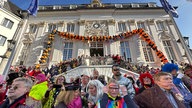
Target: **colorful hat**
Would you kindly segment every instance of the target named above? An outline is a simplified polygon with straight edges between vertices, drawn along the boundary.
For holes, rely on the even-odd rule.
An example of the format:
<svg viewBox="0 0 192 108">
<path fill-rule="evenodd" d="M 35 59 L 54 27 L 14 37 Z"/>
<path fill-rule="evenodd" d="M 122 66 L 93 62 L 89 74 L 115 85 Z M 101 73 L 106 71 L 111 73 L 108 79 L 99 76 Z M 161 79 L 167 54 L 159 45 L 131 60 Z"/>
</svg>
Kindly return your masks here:
<svg viewBox="0 0 192 108">
<path fill-rule="evenodd" d="M 142 75 L 141 73 L 139 79 L 142 85 L 144 85 L 144 83 L 143 78 L 147 77 L 148 78 L 151 80 L 151 84 L 154 84 L 154 81 L 152 75 L 149 73 L 143 73 Z"/>
<path fill-rule="evenodd" d="M 178 65 L 177 65 L 173 63 L 166 63 L 166 64 L 162 66 L 162 72 L 166 72 L 170 73 L 174 70 L 178 71 L 179 69 Z"/>
<path fill-rule="evenodd" d="M 38 81 L 39 79 L 39 82 L 43 82 L 47 80 L 46 76 L 44 75 L 46 74 L 40 73 L 35 77 Z"/>
</svg>

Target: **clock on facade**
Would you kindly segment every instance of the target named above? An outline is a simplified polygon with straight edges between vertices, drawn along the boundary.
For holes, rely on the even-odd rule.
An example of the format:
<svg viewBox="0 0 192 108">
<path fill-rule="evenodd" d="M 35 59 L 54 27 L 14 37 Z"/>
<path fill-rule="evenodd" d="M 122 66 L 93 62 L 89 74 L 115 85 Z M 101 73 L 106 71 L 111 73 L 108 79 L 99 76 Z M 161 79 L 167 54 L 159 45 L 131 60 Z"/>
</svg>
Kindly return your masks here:
<svg viewBox="0 0 192 108">
<path fill-rule="evenodd" d="M 100 24 L 98 23 L 96 23 L 94 24 L 93 25 L 94 28 L 99 28 L 100 26 Z"/>
</svg>

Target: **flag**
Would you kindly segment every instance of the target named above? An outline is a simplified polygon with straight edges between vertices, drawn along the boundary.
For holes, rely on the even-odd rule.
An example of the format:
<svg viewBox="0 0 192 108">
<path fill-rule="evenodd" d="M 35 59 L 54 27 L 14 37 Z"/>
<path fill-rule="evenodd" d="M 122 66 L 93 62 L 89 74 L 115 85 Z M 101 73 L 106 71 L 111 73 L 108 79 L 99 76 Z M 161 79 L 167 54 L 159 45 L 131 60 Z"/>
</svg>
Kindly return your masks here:
<svg viewBox="0 0 192 108">
<path fill-rule="evenodd" d="M 29 10 L 27 10 L 30 15 L 36 16 L 37 12 L 38 4 L 38 0 L 32 0 L 30 5 L 28 9 Z"/>
<path fill-rule="evenodd" d="M 163 7 L 166 12 L 171 14 L 173 17 L 178 18 L 178 14 L 176 10 L 173 8 L 175 7 L 173 7 L 169 4 L 167 0 L 160 0 L 161 3 Z"/>
</svg>

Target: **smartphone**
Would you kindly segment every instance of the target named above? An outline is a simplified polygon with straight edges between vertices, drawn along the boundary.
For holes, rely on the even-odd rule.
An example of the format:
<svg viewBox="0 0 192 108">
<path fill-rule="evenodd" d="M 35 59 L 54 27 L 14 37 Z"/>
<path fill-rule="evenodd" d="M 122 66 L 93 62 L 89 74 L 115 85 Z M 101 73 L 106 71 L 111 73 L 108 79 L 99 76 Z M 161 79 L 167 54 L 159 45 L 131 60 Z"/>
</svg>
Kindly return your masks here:
<svg viewBox="0 0 192 108">
<path fill-rule="evenodd" d="M 61 88 L 63 86 L 61 85 L 53 84 L 53 88 Z"/>
</svg>

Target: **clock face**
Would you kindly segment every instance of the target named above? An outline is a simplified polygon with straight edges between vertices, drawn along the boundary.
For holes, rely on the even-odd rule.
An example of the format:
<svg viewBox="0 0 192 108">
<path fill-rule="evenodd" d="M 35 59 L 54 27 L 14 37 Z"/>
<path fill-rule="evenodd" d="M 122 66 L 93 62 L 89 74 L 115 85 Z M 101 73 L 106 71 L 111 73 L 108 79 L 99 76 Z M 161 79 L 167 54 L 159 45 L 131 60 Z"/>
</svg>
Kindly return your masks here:
<svg viewBox="0 0 192 108">
<path fill-rule="evenodd" d="M 96 23 L 94 24 L 93 25 L 94 28 L 99 28 L 100 26 L 100 24 L 98 23 Z"/>
</svg>

